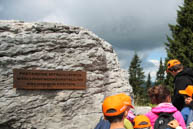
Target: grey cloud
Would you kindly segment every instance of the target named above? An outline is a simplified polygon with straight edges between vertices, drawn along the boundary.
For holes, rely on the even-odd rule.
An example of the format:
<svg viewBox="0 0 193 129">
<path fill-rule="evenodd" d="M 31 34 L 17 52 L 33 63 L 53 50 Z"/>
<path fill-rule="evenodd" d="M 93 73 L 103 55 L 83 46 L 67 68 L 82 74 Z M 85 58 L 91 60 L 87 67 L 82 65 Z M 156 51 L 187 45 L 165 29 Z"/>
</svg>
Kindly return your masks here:
<svg viewBox="0 0 193 129">
<path fill-rule="evenodd" d="M 152 48 L 152 50 L 136 51 L 123 49 L 115 48 L 116 53 L 118 53 L 118 57 L 122 68 L 127 69 L 129 68 L 130 64 L 131 61 L 133 57 L 135 52 L 137 53 L 141 61 L 141 66 L 144 70 L 156 68 L 158 67 L 152 62 L 150 62 L 150 59 L 151 59 L 158 60 L 159 63 L 159 58 L 160 60 L 161 57 L 163 62 L 166 55 L 165 54 L 165 50 L 164 46 L 160 46 L 162 47 L 159 47 L 153 50 Z M 150 54 L 152 57 L 150 58 Z M 153 52 L 153 57 L 152 55 Z"/>
<path fill-rule="evenodd" d="M 0 3 L 1 6 L 0 17 L 1 20 L 15 20 L 32 21 L 36 21 L 42 17 L 45 17 L 43 16 L 47 15 L 52 12 L 54 8 L 52 4 L 51 0 L 45 0 L 41 1 L 37 0 L 30 1 L 26 0 L 1 0 Z"/>
<path fill-rule="evenodd" d="M 178 9 L 178 5 L 182 5 L 182 1 L 170 0 L 144 0 L 146 1 L 138 0 L 120 0 L 122 1 L 114 0 L 63 0 L 65 1 L 57 0 L 35 0 L 31 1 L 27 0 L 0 0 L 0 19 L 4 19 L 8 20 L 11 19 L 29 21 L 51 21 L 60 22 L 71 25 L 80 26 L 92 31 L 107 41 L 112 44 L 113 48 L 117 51 L 120 61 L 123 62 L 123 67 L 126 68 L 130 61 L 135 50 L 144 54 L 147 51 L 151 51 L 159 47 L 164 47 L 164 43 L 166 39 L 166 35 L 171 33 L 168 27 L 169 22 L 171 24 L 175 23 L 176 19 L 176 10 Z M 144 67 L 152 65 L 150 64 L 145 65 L 146 60 L 143 57 Z M 144 56 L 148 57 L 148 53 Z M 128 59 L 125 57 L 128 56 Z"/>
<path fill-rule="evenodd" d="M 175 23 L 176 14 L 176 10 L 181 2 L 174 0 L 162 0 L 158 1 L 152 0 L 147 0 L 143 1 L 139 0 L 120 0 L 122 1 L 102 0 L 67 0 L 63 1 L 59 0 L 42 0 L 44 1 L 36 0 L 31 1 L 25 0 L 1 0 L 0 3 L 1 7 L 0 19 L 12 19 L 28 21 L 38 21 L 42 19 L 46 19 L 48 21 L 53 19 L 49 19 L 49 16 L 61 17 L 62 21 L 57 21 L 66 24 L 70 24 L 84 27 L 96 33 L 100 36 L 114 45 L 120 48 L 133 49 L 137 50 L 144 49 L 148 49 L 148 46 L 152 47 L 160 46 L 160 39 L 164 39 L 163 38 L 169 30 L 167 23 Z"/>
</svg>

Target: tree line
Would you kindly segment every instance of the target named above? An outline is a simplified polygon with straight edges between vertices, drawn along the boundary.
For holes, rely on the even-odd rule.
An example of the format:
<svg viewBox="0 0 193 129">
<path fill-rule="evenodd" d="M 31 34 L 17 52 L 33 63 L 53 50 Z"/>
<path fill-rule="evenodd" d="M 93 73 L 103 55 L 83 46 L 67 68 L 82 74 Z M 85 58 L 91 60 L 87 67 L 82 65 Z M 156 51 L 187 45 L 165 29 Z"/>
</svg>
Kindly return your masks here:
<svg viewBox="0 0 193 129">
<path fill-rule="evenodd" d="M 151 75 L 149 72 L 147 78 L 145 81 L 145 77 L 143 69 L 141 66 L 141 61 L 137 53 L 135 53 L 130 64 L 130 66 L 128 70 L 129 76 L 129 82 L 133 89 L 134 97 L 135 101 L 137 105 L 146 105 L 150 103 L 148 98 L 149 98 L 147 94 L 147 90 L 154 85 L 165 84 L 165 68 L 163 62 L 162 64 L 162 59 L 160 59 L 160 62 L 158 71 L 156 73 L 156 77 L 155 82 L 152 82 Z"/>
<path fill-rule="evenodd" d="M 166 64 L 168 60 L 173 59 L 178 59 L 185 67 L 189 67 L 193 68 L 193 0 L 184 0 L 184 4 L 181 6 L 179 6 L 179 10 L 177 10 L 177 15 L 176 24 L 174 25 L 169 24 L 169 27 L 171 32 L 171 36 L 167 36 L 167 42 L 165 42 L 165 48 L 167 53 L 167 57 L 164 60 L 164 64 L 161 58 L 160 61 L 159 68 L 156 73 L 156 77 L 155 82 L 152 82 L 150 72 L 148 75 L 146 81 L 143 69 L 141 66 L 141 61 L 136 52 L 133 57 L 128 70 L 129 78 L 129 82 L 133 89 L 135 104 L 140 105 L 147 105 L 150 103 L 147 94 L 147 89 L 155 85 L 163 84 L 167 86 L 170 90 L 172 93 L 173 91 L 173 79 L 170 74 L 166 74 Z"/>
</svg>

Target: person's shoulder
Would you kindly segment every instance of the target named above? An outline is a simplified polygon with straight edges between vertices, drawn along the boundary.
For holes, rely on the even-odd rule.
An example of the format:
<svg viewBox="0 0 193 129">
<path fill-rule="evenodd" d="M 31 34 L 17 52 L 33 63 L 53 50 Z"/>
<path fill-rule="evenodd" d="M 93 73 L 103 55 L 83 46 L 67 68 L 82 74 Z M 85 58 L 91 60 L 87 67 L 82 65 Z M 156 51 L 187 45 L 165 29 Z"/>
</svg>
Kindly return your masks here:
<svg viewBox="0 0 193 129">
<path fill-rule="evenodd" d="M 183 109 L 182 107 L 181 113 L 189 113 L 191 109 L 189 108 L 191 107 L 184 107 Z"/>
<path fill-rule="evenodd" d="M 186 67 L 182 70 L 187 73 L 193 72 L 193 68 L 191 67 Z"/>
<path fill-rule="evenodd" d="M 185 77 L 190 76 L 188 77 L 193 77 L 193 69 L 191 68 L 184 68 L 183 70 L 176 75 L 176 77 L 184 77 L 187 76 Z"/>
<path fill-rule="evenodd" d="M 190 81 L 191 83 L 191 79 L 188 74 L 185 74 L 181 75 L 177 75 L 174 80 L 175 83 L 179 83 L 179 84 L 183 83 L 188 82 Z"/>
<path fill-rule="evenodd" d="M 182 79 L 187 79 L 188 74 L 178 74 L 180 75 L 176 75 L 176 80 L 179 79 L 177 80 Z"/>
</svg>

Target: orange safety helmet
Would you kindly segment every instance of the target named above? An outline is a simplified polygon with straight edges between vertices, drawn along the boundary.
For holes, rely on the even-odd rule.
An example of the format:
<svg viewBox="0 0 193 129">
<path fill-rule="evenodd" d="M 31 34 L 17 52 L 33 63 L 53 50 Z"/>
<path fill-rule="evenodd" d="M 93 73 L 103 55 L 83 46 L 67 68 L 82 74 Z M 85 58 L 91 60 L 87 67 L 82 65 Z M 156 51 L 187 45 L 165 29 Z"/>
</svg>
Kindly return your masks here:
<svg viewBox="0 0 193 129">
<path fill-rule="evenodd" d="M 128 106 L 124 104 L 123 101 L 120 101 L 120 97 L 118 96 L 109 96 L 105 98 L 102 105 L 102 110 L 104 115 L 107 116 L 116 116 L 124 112 L 125 110 L 126 112 L 127 107 Z M 116 111 L 114 112 L 109 112 L 108 114 L 108 110 L 111 110 L 109 109 L 113 109 Z"/>
<path fill-rule="evenodd" d="M 179 90 L 179 93 L 183 95 L 189 95 L 187 96 L 192 97 L 193 91 L 193 85 L 188 85 L 186 89 L 184 90 Z"/>
<path fill-rule="evenodd" d="M 169 60 L 167 64 L 167 72 L 169 72 L 169 69 L 176 65 L 181 64 L 181 62 L 180 61 L 176 59 L 171 59 L 173 60 Z"/>
<path fill-rule="evenodd" d="M 132 107 L 130 108 L 134 108 L 132 104 L 132 102 L 131 97 L 127 95 L 125 93 L 121 93 L 114 95 L 119 97 L 122 102 L 123 100 L 124 105 L 125 103 L 126 105 Z"/>
<path fill-rule="evenodd" d="M 138 115 L 134 118 L 133 122 L 134 124 L 133 128 L 139 128 L 139 129 L 151 127 L 151 123 L 149 118 L 147 116 L 143 115 Z"/>
</svg>

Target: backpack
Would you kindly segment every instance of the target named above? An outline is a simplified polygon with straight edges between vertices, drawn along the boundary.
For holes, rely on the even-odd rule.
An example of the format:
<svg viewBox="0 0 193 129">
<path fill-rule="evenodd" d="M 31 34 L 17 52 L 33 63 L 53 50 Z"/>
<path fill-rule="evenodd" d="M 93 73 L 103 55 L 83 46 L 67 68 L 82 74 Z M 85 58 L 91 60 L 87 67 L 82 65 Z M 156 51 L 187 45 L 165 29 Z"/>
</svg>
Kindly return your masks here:
<svg viewBox="0 0 193 129">
<path fill-rule="evenodd" d="M 154 127 L 154 129 L 170 129 L 172 128 L 167 125 L 171 120 L 174 120 L 173 113 L 162 112 L 157 115 L 159 115 L 155 122 Z"/>
<path fill-rule="evenodd" d="M 110 129 L 110 122 L 107 120 L 103 119 L 103 117 L 101 117 L 100 120 L 94 129 Z"/>
</svg>

